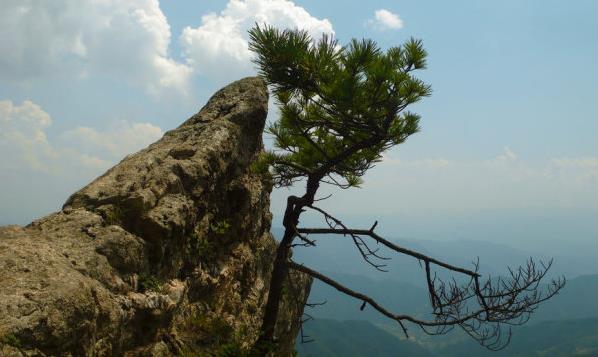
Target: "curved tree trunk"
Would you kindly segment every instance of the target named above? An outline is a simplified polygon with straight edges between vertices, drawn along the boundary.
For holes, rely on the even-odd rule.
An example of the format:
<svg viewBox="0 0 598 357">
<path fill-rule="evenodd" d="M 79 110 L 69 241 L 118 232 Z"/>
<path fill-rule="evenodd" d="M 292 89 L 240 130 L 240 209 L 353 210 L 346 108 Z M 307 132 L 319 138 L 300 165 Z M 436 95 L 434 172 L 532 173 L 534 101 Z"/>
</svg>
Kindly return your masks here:
<svg viewBox="0 0 598 357">
<path fill-rule="evenodd" d="M 276 256 L 274 262 L 269 287 L 268 299 L 266 305 L 259 339 L 255 344 L 252 350 L 252 354 L 257 355 L 264 355 L 274 347 L 275 339 L 275 330 L 279 307 L 282 296 L 283 286 L 284 281 L 288 274 L 289 268 L 289 257 L 293 241 L 297 233 L 297 226 L 299 219 L 304 207 L 312 205 L 318 188 L 321 177 L 313 176 L 309 176 L 307 183 L 306 192 L 302 197 L 292 196 L 288 196 L 283 222 L 285 229 L 283 237 L 277 248 Z"/>
</svg>

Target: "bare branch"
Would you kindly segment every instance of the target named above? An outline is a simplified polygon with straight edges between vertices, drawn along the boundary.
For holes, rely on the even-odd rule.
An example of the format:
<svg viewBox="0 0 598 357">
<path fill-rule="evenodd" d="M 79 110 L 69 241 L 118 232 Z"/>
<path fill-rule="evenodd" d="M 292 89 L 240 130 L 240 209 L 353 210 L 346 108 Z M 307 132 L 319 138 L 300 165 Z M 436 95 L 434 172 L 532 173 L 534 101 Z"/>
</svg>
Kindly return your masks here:
<svg viewBox="0 0 598 357">
<path fill-rule="evenodd" d="M 381 237 L 372 230 L 375 226 L 368 230 L 362 229 L 353 229 L 343 228 L 339 229 L 335 228 L 298 228 L 299 233 L 314 234 L 331 234 L 354 235 L 361 235 L 370 237 L 376 241 L 397 252 L 414 257 L 415 258 L 435 264 L 444 268 L 471 276 L 481 276 L 477 273 L 470 270 L 457 267 L 440 261 L 431 257 L 425 255 L 399 246 Z"/>
<path fill-rule="evenodd" d="M 511 336 L 510 327 L 507 333 L 503 333 L 503 326 L 520 325 L 528 321 L 530 315 L 540 303 L 556 295 L 565 283 L 564 279 L 553 280 L 544 292 L 540 292 L 540 281 L 545 277 L 553 261 L 540 262 L 540 267 L 530 258 L 525 265 L 514 270 L 509 268 L 508 278 L 501 277 L 494 279 L 490 277 L 482 283 L 478 271 L 479 264 L 475 262 L 473 271 L 453 266 L 420 253 L 399 246 L 386 240 L 375 233 L 376 222 L 369 230 L 348 229 L 323 210 L 311 207 L 323 213 L 325 217 L 338 225 L 330 228 L 298 228 L 298 232 L 306 234 L 338 234 L 356 236 L 367 236 L 399 253 L 412 256 L 424 262 L 427 285 L 432 309 L 433 321 L 422 320 L 408 315 L 394 314 L 370 297 L 346 287 L 324 275 L 302 265 L 290 262 L 290 267 L 303 272 L 331 286 L 344 293 L 362 301 L 362 309 L 368 304 L 384 315 L 400 323 L 404 321 L 418 325 L 426 333 L 434 335 L 443 334 L 451 330 L 453 326 L 458 326 L 482 345 L 492 350 L 502 349 L 509 343 Z M 431 268 L 431 264 L 469 276 L 469 281 L 461 286 L 453 277 L 448 283 L 437 279 Z"/>
<path fill-rule="evenodd" d="M 313 206 L 320 184 L 327 183 L 343 189 L 353 187 L 364 174 L 380 160 L 384 151 L 403 142 L 418 130 L 419 115 L 405 112 L 407 107 L 430 94 L 431 88 L 411 72 L 425 67 L 426 53 L 419 40 L 410 40 L 403 46 L 390 49 L 385 55 L 374 42 L 368 40 L 337 50 L 336 42 L 323 39 L 318 46 L 310 47 L 311 39 L 307 32 L 256 27 L 250 30 L 250 47 L 257 55 L 255 62 L 268 85 L 272 86 L 283 111 L 283 120 L 269 128 L 275 139 L 274 145 L 285 153 L 272 163 L 274 184 L 278 186 L 290 186 L 302 179 L 307 180 L 304 195 L 288 197 L 283 219 L 284 234 L 276 250 L 260 334 L 252 350 L 257 356 L 275 341 L 275 328 L 286 276 L 291 268 L 316 278 L 361 301 L 361 310 L 369 305 L 384 315 L 398 322 L 407 336 L 404 322 L 416 324 L 429 334 L 445 333 L 458 326 L 483 345 L 491 349 L 501 349 L 510 339 L 511 331 L 503 331 L 503 327 L 524 323 L 541 302 L 557 294 L 564 284 L 564 280 L 553 280 L 546 290 L 540 284 L 552 262 L 536 264 L 531 258 L 522 268 L 510 269 L 505 277 L 481 279 L 476 262 L 473 270 L 457 267 L 421 253 L 397 245 L 374 232 L 377 222 L 368 230 L 350 229 L 341 221 L 322 209 Z M 432 311 L 431 321 L 393 313 L 368 296 L 345 287 L 316 271 L 290 261 L 293 246 L 314 246 L 316 241 L 308 239 L 308 234 L 339 234 L 350 237 L 362 258 L 377 270 L 386 271 L 381 261 L 387 260 L 374 245 L 382 245 L 394 252 L 414 257 L 424 269 Z M 307 207 L 322 214 L 328 228 L 298 228 L 300 217 Z M 453 277 L 444 281 L 435 275 L 438 268 L 465 275 L 466 281 L 460 283 Z M 290 48 L 302 58 L 279 54 Z"/>
<path fill-rule="evenodd" d="M 389 260 L 389 258 L 382 256 L 378 254 L 378 249 L 373 250 L 369 246 L 358 234 L 351 233 L 349 229 L 343 224 L 343 222 L 328 213 L 322 209 L 309 204 L 308 207 L 323 214 L 325 221 L 329 225 L 330 229 L 337 229 L 337 227 L 341 227 L 341 229 L 348 232 L 344 235 L 349 235 L 352 239 L 354 244 L 357 248 L 362 257 L 365 261 L 376 269 L 380 271 L 387 272 L 387 270 L 383 269 L 386 265 L 373 262 L 372 257 L 382 260 Z M 300 229 L 297 230 L 301 233 Z"/>
<path fill-rule="evenodd" d="M 333 194 L 330 194 L 328 195 L 318 199 L 315 199 L 312 201 L 316 202 L 323 201 L 333 196 L 331 195 Z"/>
<path fill-rule="evenodd" d="M 408 336 L 408 332 L 401 320 L 407 318 L 397 315 L 395 315 L 379 304 L 374 300 L 368 296 L 350 289 L 340 284 L 328 277 L 316 271 L 292 261 L 289 262 L 289 267 L 298 271 L 300 271 L 333 287 L 341 292 L 360 300 L 368 304 L 384 315 L 398 322 L 407 338 Z"/>
<path fill-rule="evenodd" d="M 296 235 L 300 240 L 304 242 L 303 244 L 299 244 L 297 245 L 305 246 L 315 246 L 315 240 L 311 240 L 304 236 L 298 231 L 296 226 L 294 226 L 294 230 Z M 298 244 L 294 244 L 296 245 Z"/>
</svg>

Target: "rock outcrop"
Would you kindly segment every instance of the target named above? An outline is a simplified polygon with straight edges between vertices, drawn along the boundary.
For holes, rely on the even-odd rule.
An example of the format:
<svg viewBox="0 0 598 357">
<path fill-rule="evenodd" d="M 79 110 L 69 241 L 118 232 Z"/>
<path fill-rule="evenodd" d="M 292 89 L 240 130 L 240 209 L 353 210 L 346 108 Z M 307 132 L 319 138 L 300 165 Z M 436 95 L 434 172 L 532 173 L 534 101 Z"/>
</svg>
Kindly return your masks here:
<svg viewBox="0 0 598 357">
<path fill-rule="evenodd" d="M 259 78 L 247 78 L 233 83 L 217 92 L 200 112 L 147 148 L 130 156 L 69 198 L 61 211 L 35 221 L 25 227 L 15 226 L 0 227 L 0 355 L 29 356 L 39 355 L 106 356 L 234 355 L 242 353 L 257 339 L 276 244 L 270 233 L 269 194 L 272 186 L 268 179 L 253 172 L 250 167 L 263 148 L 261 137 L 267 112 L 267 87 Z M 282 348 L 276 354 L 290 354 L 304 302 L 309 292 L 310 280 L 303 275 L 293 275 L 287 282 L 289 290 L 277 329 Z"/>
</svg>

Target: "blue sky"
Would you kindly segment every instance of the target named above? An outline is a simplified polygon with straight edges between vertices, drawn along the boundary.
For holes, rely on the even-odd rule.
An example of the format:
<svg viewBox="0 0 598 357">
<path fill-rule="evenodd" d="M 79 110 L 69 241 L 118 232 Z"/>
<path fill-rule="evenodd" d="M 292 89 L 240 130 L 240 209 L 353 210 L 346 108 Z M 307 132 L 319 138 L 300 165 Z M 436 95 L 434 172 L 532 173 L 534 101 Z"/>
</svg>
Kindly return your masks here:
<svg viewBox="0 0 598 357">
<path fill-rule="evenodd" d="M 598 247 L 598 171 L 598 110 L 595 103 L 598 92 L 598 40 L 598 3 L 590 0 L 562 1 L 544 0 L 472 1 L 347 1 L 225 0 L 187 1 L 161 0 L 48 2 L 4 0 L 0 24 L 0 224 L 21 223 L 58 209 L 68 195 L 132 151 L 140 149 L 197 111 L 214 91 L 230 81 L 255 72 L 247 57 L 245 29 L 256 21 L 307 29 L 316 35 L 332 31 L 342 44 L 353 37 L 373 38 L 385 49 L 413 36 L 422 39 L 429 54 L 429 68 L 421 76 L 433 85 L 434 94 L 414 108 L 422 114 L 422 131 L 400 147 L 389 152 L 386 160 L 368 174 L 363 189 L 337 193 L 323 204 L 358 225 L 381 217 L 382 227 L 390 235 L 439 239 L 486 239 L 529 248 Z M 277 218 L 287 191 L 274 192 L 272 210 Z M 273 106 L 269 120 L 277 119 Z"/>
</svg>

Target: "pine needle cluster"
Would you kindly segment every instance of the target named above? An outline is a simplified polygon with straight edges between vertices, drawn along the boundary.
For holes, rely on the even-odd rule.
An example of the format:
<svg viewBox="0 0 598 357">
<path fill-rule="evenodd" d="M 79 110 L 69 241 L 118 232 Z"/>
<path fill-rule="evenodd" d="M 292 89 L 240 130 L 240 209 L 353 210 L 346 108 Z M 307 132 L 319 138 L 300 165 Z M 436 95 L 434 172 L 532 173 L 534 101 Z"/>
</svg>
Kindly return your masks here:
<svg viewBox="0 0 598 357">
<path fill-rule="evenodd" d="M 250 30 L 250 49 L 256 54 L 254 61 L 259 70 L 259 74 L 267 81 L 280 108 L 280 119 L 269 126 L 266 131 L 274 137 L 275 150 L 265 153 L 261 160 L 262 167 L 270 166 L 276 186 L 289 186 L 298 180 L 311 176 L 343 188 L 358 186 L 364 173 L 381 159 L 384 151 L 403 142 L 411 135 L 418 131 L 420 116 L 404 109 L 431 94 L 431 87 L 415 76 L 414 71 L 426 68 L 426 53 L 420 40 L 411 39 L 402 45 L 384 51 L 372 40 L 352 40 L 347 46 L 340 46 L 334 38 L 325 35 L 318 40 L 313 40 L 305 30 L 281 30 L 267 26 L 256 26 Z"/>
</svg>

